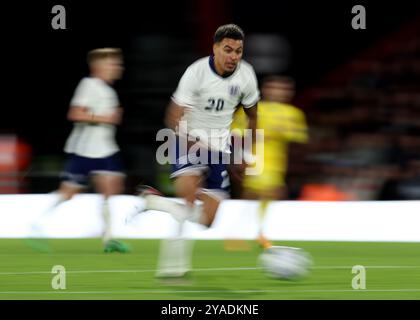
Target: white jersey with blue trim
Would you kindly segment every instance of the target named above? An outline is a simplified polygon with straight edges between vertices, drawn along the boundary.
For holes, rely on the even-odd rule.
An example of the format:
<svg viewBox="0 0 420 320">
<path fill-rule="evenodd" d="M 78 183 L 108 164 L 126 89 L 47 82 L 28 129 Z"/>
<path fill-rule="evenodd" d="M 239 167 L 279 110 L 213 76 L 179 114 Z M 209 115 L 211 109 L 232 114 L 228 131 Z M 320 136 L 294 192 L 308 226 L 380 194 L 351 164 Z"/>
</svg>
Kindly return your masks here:
<svg viewBox="0 0 420 320">
<path fill-rule="evenodd" d="M 118 147 L 115 140 L 116 126 L 109 124 L 91 124 L 84 122 L 76 122 L 70 135 L 66 142 L 64 150 L 65 152 L 91 158 L 100 158 L 107 157 L 119 151 Z M 107 115 L 115 111 L 119 106 L 119 101 L 115 90 L 104 81 L 98 78 L 90 77 L 86 77 L 81 80 L 76 89 L 69 107 L 82 107 L 86 108 L 95 115 Z"/>
<path fill-rule="evenodd" d="M 179 106 L 185 107 L 185 111 L 182 120 L 186 122 L 187 128 L 180 126 L 179 131 L 180 135 L 188 134 L 194 137 L 200 137 L 200 141 L 207 147 L 215 151 L 230 152 L 230 128 L 234 113 L 238 105 L 248 108 L 256 105 L 259 100 L 260 95 L 256 76 L 252 66 L 244 60 L 239 62 L 234 72 L 228 76 L 224 77 L 217 74 L 214 68 L 214 62 L 212 56 L 199 59 L 187 68 L 180 81 L 176 90 L 172 96 L 172 100 Z"/>
</svg>

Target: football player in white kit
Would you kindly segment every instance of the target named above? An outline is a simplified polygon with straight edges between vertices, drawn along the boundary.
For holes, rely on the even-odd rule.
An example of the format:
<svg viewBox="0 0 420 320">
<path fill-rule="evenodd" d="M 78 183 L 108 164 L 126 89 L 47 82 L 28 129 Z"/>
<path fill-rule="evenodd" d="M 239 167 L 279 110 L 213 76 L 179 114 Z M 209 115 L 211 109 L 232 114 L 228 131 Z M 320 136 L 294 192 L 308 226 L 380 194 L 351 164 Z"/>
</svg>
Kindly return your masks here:
<svg viewBox="0 0 420 320">
<path fill-rule="evenodd" d="M 65 201 L 70 199 L 86 187 L 91 176 L 93 180 L 95 189 L 103 195 L 104 199 L 102 209 L 102 215 L 104 223 L 103 241 L 105 247 L 104 252 L 110 252 L 115 251 L 124 252 L 128 251 L 127 246 L 121 242 L 112 239 L 110 214 L 108 200 L 110 196 L 121 193 L 124 187 L 124 175 L 118 147 L 115 140 L 116 125 L 121 124 L 122 112 L 116 92 L 111 86 L 115 81 L 121 78 L 123 70 L 123 62 L 121 49 L 116 48 L 102 48 L 93 50 L 88 53 L 88 62 L 90 70 L 90 76 L 82 79 L 76 89 L 70 104 L 68 119 L 74 123 L 74 127 L 65 145 L 64 151 L 70 155 L 64 171 L 61 175 L 62 181 L 59 188 L 55 193 L 56 197 L 52 206 L 38 218 L 34 225 L 40 230 L 43 221 L 56 206 Z"/>
<path fill-rule="evenodd" d="M 260 97 L 256 75 L 251 65 L 242 60 L 244 33 L 238 25 L 228 24 L 219 27 L 214 34 L 213 55 L 199 59 L 187 68 L 181 79 L 168 107 L 165 120 L 166 125 L 176 133 L 176 146 L 173 150 L 175 162 L 171 176 L 174 180 L 176 196 L 185 200 L 185 204 L 176 203 L 172 200 L 164 197 L 155 190 L 146 186 L 141 193 L 145 200 L 145 210 L 157 210 L 170 213 L 182 225 L 186 219 L 206 226 L 211 226 L 220 202 L 228 196 L 229 180 L 226 168 L 230 155 L 230 127 L 236 107 L 242 105 L 249 119 L 249 127 L 255 136 L 257 113 L 257 103 Z M 176 245 L 165 244 L 161 250 L 161 260 L 157 276 L 183 276 L 190 268 L 189 255 L 185 246 L 180 246 L 178 240 Z M 187 156 L 180 151 L 182 143 L 188 144 Z M 198 139 L 201 154 L 196 154 L 197 148 L 191 147 Z M 176 261 L 182 254 L 184 259 Z M 202 154 L 204 146 L 206 155 Z"/>
</svg>

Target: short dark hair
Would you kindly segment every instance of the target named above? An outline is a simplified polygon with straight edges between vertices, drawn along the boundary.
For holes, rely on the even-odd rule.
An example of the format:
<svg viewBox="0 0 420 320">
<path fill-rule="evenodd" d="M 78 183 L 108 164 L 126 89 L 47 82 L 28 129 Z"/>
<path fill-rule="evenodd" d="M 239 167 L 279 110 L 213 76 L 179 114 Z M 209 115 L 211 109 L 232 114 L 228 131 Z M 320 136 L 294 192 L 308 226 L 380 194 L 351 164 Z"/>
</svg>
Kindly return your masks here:
<svg viewBox="0 0 420 320">
<path fill-rule="evenodd" d="M 218 43 L 222 41 L 224 38 L 228 38 L 236 40 L 244 40 L 245 35 L 244 34 L 243 30 L 238 26 L 234 24 L 226 24 L 226 25 L 219 26 L 214 35 L 214 43 Z"/>
</svg>

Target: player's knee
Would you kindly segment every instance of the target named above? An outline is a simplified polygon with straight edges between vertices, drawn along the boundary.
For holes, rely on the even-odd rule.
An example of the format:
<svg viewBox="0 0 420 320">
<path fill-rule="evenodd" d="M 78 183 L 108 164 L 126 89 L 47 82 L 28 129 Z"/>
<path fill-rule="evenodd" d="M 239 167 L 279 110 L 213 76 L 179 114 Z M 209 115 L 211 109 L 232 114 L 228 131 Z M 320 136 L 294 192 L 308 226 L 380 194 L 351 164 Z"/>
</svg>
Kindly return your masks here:
<svg viewBox="0 0 420 320">
<path fill-rule="evenodd" d="M 197 187 L 186 184 L 178 184 L 176 187 L 175 192 L 177 197 L 183 198 L 187 200 L 187 202 L 194 202 L 196 197 L 196 188 Z"/>
<path fill-rule="evenodd" d="M 100 193 L 106 198 L 110 197 L 114 195 L 120 194 L 123 192 L 124 188 L 124 184 L 120 181 L 114 179 L 112 180 L 97 180 L 96 186 L 96 190 Z"/>
<path fill-rule="evenodd" d="M 75 194 L 75 192 L 69 191 L 63 191 L 65 192 L 60 192 L 60 195 L 63 201 L 67 201 L 72 199 Z"/>
<path fill-rule="evenodd" d="M 117 190 L 114 188 L 105 188 L 101 190 L 101 194 L 106 198 L 108 198 L 114 195 L 118 194 L 118 190 Z"/>
</svg>

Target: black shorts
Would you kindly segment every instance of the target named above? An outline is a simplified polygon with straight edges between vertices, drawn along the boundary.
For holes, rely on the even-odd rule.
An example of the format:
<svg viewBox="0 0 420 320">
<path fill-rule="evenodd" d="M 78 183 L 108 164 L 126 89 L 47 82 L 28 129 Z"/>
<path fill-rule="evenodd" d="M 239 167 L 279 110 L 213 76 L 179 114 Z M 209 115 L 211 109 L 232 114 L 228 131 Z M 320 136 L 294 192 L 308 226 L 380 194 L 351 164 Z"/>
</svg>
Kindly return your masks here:
<svg viewBox="0 0 420 320">
<path fill-rule="evenodd" d="M 122 163 L 119 152 L 118 152 L 110 156 L 102 158 L 91 158 L 80 156 L 75 154 L 71 155 L 65 166 L 64 172 L 62 172 L 60 176 L 62 181 L 69 182 L 83 187 L 87 186 L 89 179 L 90 174 L 116 175 L 120 175 L 124 176 Z"/>
</svg>

